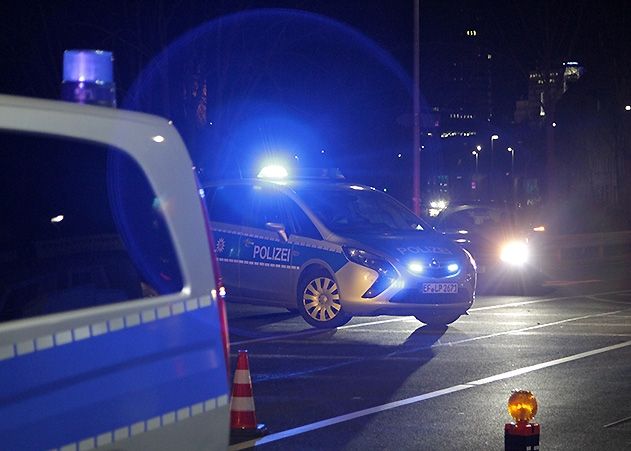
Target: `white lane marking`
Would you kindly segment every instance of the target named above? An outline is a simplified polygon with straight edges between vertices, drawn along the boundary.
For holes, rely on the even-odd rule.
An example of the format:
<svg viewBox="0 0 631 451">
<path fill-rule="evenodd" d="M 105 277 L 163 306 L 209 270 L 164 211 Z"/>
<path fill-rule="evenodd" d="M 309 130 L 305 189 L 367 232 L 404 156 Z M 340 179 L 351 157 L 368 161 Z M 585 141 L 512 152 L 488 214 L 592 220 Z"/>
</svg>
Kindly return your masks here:
<svg viewBox="0 0 631 451">
<path fill-rule="evenodd" d="M 606 299 L 603 299 L 597 296 L 586 296 L 586 298 L 597 302 L 610 304 L 625 305 L 630 305 L 630 302 L 610 300 Z"/>
<path fill-rule="evenodd" d="M 626 294 L 631 293 L 631 290 L 623 290 L 619 291 L 612 291 L 582 295 L 575 295 L 559 297 L 547 298 L 504 304 L 481 307 L 475 307 L 469 310 L 469 312 L 473 312 L 497 309 L 512 307 L 516 307 L 533 304 L 572 299 L 591 298 L 597 296 L 603 296 L 619 294 Z"/>
<path fill-rule="evenodd" d="M 547 298 L 503 304 L 481 307 L 476 307 L 469 309 L 469 312 L 476 312 L 506 308 L 517 307 L 527 305 L 572 299 L 579 299 L 582 297 L 590 298 L 596 296 L 603 296 L 615 294 L 624 294 L 631 293 L 631 290 L 623 290 L 621 291 L 614 291 L 599 293 L 583 296 L 570 296 Z M 325 329 L 310 329 L 304 331 L 272 336 L 267 336 L 251 339 L 231 342 L 230 346 L 238 346 L 246 344 L 286 339 L 294 337 L 324 333 L 331 330 Z M 369 326 L 394 322 L 418 322 L 415 317 L 398 317 L 382 320 L 364 322 L 357 324 L 346 325 L 336 328 L 342 330 Z"/>
<path fill-rule="evenodd" d="M 395 351 L 387 355 L 369 357 L 363 360 L 386 358 L 408 360 L 406 357 L 400 357 L 404 354 L 415 353 L 422 349 L 428 349 L 440 347 L 450 347 L 473 341 L 492 338 L 504 335 L 547 335 L 562 336 L 624 338 L 631 337 L 631 333 L 575 333 L 569 332 L 565 333 L 555 332 L 534 332 L 532 330 L 587 319 L 593 317 L 599 317 L 615 315 L 623 311 L 614 311 L 578 317 L 516 329 L 453 341 L 439 341 L 430 345 Z M 256 359 L 277 359 L 281 358 L 295 360 L 313 360 L 317 359 L 349 361 L 355 357 L 351 355 L 340 355 L 336 356 L 326 355 L 296 355 L 284 354 L 280 356 L 277 354 L 256 354 Z M 587 323 L 580 326 L 589 325 L 612 326 L 604 323 L 596 323 L 598 324 Z M 397 333 L 402 331 L 393 330 L 389 330 L 388 333 Z M 615 325 L 618 326 L 628 326 L 625 324 Z M 418 358 L 411 358 L 412 361 Z"/>
<path fill-rule="evenodd" d="M 571 318 L 543 324 L 505 331 L 453 341 L 442 342 L 438 342 L 432 345 L 431 348 L 442 346 L 453 346 L 465 343 L 508 335 L 516 335 L 528 332 L 534 330 L 581 320 L 596 317 L 600 317 L 614 315 L 622 311 L 615 311 L 613 312 L 608 312 Z M 388 355 L 388 357 L 401 355 L 412 352 L 417 352 L 419 348 L 413 348 L 404 350 L 396 351 Z"/>
<path fill-rule="evenodd" d="M 474 341 L 482 340 L 507 335 L 520 334 L 546 327 L 578 321 L 585 319 L 608 316 L 618 314 L 626 310 L 619 310 L 617 311 L 600 313 L 596 314 L 570 318 L 523 328 L 515 329 L 458 340 L 454 341 L 440 342 L 435 343 L 430 347 L 448 346 L 452 346 Z M 275 340 L 281 340 L 287 338 L 291 338 L 302 335 L 307 335 L 324 332 L 321 330 L 309 330 L 301 333 L 283 335 L 271 337 L 264 337 L 257 339 L 241 341 L 232 343 L 232 345 L 237 345 L 247 343 L 259 342 Z M 398 350 L 386 356 L 388 357 L 418 351 L 417 347 L 406 350 Z M 397 318 L 394 320 L 386 320 L 386 322 L 400 320 L 402 318 Z"/>
<path fill-rule="evenodd" d="M 603 426 L 603 428 L 607 428 L 630 421 L 631 421 L 631 416 L 625 418 L 623 418 L 619 420 L 609 423 Z"/>
<path fill-rule="evenodd" d="M 621 343 L 600 348 L 545 362 L 510 371 L 474 381 L 470 382 L 466 385 L 479 386 L 505 379 L 506 379 L 547 368 L 581 359 L 631 346 L 631 341 L 627 341 Z"/>
<path fill-rule="evenodd" d="M 502 373 L 481 379 L 420 395 L 358 411 L 319 421 L 309 424 L 266 436 L 260 439 L 240 443 L 229 447 L 229 451 L 236 451 L 281 440 L 301 434 L 362 417 L 438 397 L 502 380 L 585 358 L 631 346 L 631 340 L 617 344 L 549 361 Z"/>
<path fill-rule="evenodd" d="M 276 340 L 281 340 L 301 336 L 309 335 L 324 334 L 331 331 L 333 329 L 318 329 L 315 328 L 293 333 L 284 334 L 280 335 L 268 336 L 252 339 L 233 342 L 230 343 L 231 347 L 234 345 L 238 345 L 261 342 Z M 368 325 L 375 325 L 393 322 L 410 321 L 419 322 L 415 318 L 405 317 L 398 317 L 394 318 L 363 323 L 338 327 L 339 330 L 356 328 Z"/>
<path fill-rule="evenodd" d="M 545 282 L 543 286 L 571 286 L 581 284 L 586 284 L 602 282 L 602 279 L 587 279 L 585 280 L 556 280 Z"/>
</svg>

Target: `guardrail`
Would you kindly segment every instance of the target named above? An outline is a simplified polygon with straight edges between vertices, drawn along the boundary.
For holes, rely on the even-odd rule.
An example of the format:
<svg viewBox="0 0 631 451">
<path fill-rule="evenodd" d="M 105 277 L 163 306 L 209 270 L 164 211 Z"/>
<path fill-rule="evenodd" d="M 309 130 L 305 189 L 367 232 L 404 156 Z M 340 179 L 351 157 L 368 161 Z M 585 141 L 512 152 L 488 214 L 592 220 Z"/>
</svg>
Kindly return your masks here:
<svg viewBox="0 0 631 451">
<path fill-rule="evenodd" d="M 542 244 L 544 252 L 549 255 L 555 260 L 559 262 L 588 262 L 611 261 L 622 260 L 631 258 L 631 231 L 620 231 L 618 232 L 610 232 L 567 235 L 555 235 L 542 237 Z"/>
</svg>

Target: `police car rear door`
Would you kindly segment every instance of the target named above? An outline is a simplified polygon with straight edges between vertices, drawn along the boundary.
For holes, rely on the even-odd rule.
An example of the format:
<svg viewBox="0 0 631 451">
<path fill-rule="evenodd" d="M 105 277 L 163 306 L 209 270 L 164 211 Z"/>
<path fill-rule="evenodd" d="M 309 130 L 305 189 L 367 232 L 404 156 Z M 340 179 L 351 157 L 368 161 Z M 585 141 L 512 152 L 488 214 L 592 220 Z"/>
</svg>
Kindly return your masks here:
<svg viewBox="0 0 631 451">
<path fill-rule="evenodd" d="M 208 213 L 212 228 L 212 235 L 214 250 L 220 265 L 222 279 L 227 291 L 228 299 L 239 298 L 241 294 L 239 279 L 240 267 L 247 263 L 247 259 L 240 252 L 240 241 L 243 231 L 243 222 L 248 208 L 251 186 L 240 184 L 222 184 L 205 188 L 205 198 L 208 209 Z"/>
<path fill-rule="evenodd" d="M 261 300 L 267 303 L 283 305 L 287 306 L 291 301 L 296 300 L 294 290 L 296 273 L 299 268 L 292 265 L 292 245 L 288 240 L 284 229 L 286 196 L 273 186 L 265 184 L 254 184 L 250 189 L 247 212 L 242 230 L 240 242 L 240 254 L 242 258 L 242 263 L 240 269 L 240 287 L 242 297 Z"/>
</svg>

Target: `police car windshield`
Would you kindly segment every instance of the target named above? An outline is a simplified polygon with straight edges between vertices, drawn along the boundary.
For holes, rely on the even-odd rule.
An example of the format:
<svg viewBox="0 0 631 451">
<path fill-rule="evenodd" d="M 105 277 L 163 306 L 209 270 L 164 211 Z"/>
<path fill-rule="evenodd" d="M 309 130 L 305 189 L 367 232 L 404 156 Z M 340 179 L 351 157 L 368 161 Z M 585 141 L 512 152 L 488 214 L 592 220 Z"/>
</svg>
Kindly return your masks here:
<svg viewBox="0 0 631 451">
<path fill-rule="evenodd" d="M 314 186 L 312 187 L 296 187 L 295 191 L 319 219 L 333 232 L 359 231 L 366 232 L 383 232 L 421 230 L 426 228 L 422 221 L 409 210 L 391 197 L 373 189 L 356 186 L 352 188 L 348 186 Z"/>
</svg>

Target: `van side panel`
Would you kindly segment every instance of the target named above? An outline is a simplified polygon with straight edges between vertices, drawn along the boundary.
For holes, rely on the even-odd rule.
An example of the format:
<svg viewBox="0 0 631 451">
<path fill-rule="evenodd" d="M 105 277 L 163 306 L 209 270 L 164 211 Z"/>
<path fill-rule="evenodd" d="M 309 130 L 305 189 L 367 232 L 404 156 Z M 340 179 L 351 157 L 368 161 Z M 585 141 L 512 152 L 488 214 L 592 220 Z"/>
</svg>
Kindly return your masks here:
<svg viewBox="0 0 631 451">
<path fill-rule="evenodd" d="M 218 323 L 217 310 L 208 297 L 146 310 L 98 324 L 57 333 L 28 342 L 13 344 L 14 355 L 4 359 L 0 368 L 0 418 L 0 435 L 3 449 L 48 449 L 92 439 L 104 444 L 163 427 L 227 404 L 227 380 L 213 325 Z"/>
</svg>

